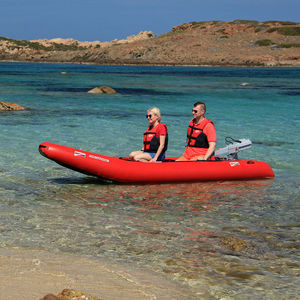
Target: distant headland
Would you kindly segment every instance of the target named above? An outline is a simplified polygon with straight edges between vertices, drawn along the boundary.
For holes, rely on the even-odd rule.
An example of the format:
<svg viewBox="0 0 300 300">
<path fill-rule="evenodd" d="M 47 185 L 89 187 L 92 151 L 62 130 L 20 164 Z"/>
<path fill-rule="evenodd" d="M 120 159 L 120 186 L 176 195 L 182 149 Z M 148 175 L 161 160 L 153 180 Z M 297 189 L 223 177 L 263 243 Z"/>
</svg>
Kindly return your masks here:
<svg viewBox="0 0 300 300">
<path fill-rule="evenodd" d="M 234 66 L 264 66 L 268 67 L 287 66 L 300 67 L 300 23 L 285 21 L 267 21 L 263 22 L 247 20 L 236 20 L 231 22 L 219 21 L 191 22 L 176 26 L 169 32 L 156 36 L 150 31 L 146 31 L 130 36 L 123 40 L 115 40 L 108 42 L 95 41 L 91 42 L 82 42 L 71 39 L 63 39 L 59 38 L 48 40 L 44 39 L 27 41 L 23 40 L 16 40 L 0 36 L 0 61 L 52 62 L 99 64 L 110 64 L 121 65 L 125 64 L 142 65 L 179 65 Z"/>
</svg>

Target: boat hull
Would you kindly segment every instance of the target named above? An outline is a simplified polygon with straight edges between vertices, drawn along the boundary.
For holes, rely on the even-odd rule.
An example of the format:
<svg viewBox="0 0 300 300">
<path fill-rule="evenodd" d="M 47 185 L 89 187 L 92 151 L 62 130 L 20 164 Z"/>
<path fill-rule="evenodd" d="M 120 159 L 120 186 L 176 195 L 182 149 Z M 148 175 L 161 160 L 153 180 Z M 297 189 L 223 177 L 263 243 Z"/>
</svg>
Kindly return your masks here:
<svg viewBox="0 0 300 300">
<path fill-rule="evenodd" d="M 176 162 L 171 159 L 164 162 L 158 162 L 154 163 L 146 162 L 138 162 L 132 161 L 127 158 L 106 156 L 60 145 L 46 142 L 39 145 L 39 150 L 42 155 L 50 159 L 67 168 L 86 174 L 96 176 L 102 179 L 123 183 L 155 183 L 178 182 L 187 182 L 248 179 L 271 178 L 275 176 L 273 170 L 266 162 L 251 160 L 235 160 L 231 161 L 223 160 L 199 161 L 195 162 Z"/>
</svg>

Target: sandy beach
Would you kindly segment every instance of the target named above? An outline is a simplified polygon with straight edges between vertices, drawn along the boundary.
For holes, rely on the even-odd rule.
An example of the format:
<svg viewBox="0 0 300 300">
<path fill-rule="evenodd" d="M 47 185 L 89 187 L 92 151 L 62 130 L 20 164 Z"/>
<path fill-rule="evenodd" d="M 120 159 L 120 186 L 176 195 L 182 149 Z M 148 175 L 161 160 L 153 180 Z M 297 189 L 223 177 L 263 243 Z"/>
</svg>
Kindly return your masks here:
<svg viewBox="0 0 300 300">
<path fill-rule="evenodd" d="M 50 293 L 56 295 L 66 288 L 78 290 L 96 297 L 100 299 L 182 299 L 184 292 L 178 289 L 174 284 L 165 281 L 154 274 L 129 269 L 125 270 L 125 266 L 109 265 L 106 263 L 71 255 L 57 255 L 41 250 L 23 250 L 17 249 L 0 249 L 0 291 L 1 299 L 10 300 L 20 299 L 25 300 L 40 299 Z"/>
</svg>

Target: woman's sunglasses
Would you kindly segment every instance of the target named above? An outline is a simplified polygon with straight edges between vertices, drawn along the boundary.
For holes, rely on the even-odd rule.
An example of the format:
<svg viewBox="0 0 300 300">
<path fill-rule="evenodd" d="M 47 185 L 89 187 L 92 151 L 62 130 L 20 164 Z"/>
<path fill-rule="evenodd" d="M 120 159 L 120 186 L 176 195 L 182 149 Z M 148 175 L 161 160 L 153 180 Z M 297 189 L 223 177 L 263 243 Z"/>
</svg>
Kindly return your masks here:
<svg viewBox="0 0 300 300">
<path fill-rule="evenodd" d="M 150 118 L 151 120 L 152 116 L 151 114 L 148 115 L 147 113 L 146 117 L 147 119 Z"/>
</svg>

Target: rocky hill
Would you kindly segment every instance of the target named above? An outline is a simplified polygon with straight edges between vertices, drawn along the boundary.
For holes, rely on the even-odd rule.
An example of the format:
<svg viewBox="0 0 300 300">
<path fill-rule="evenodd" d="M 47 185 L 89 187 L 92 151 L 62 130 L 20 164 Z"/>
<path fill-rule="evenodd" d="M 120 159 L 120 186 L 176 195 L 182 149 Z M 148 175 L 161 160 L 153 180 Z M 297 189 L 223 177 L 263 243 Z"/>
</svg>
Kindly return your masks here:
<svg viewBox="0 0 300 300">
<path fill-rule="evenodd" d="M 71 39 L 61 39 L 26 41 L 15 40 L 0 36 L 0 61 L 60 62 L 73 63 L 118 64 L 169 65 L 199 65 L 222 66 L 300 66 L 300 23 L 276 21 L 261 22 L 244 20 L 236 20 L 231 22 L 216 21 L 200 22 L 193 22 L 175 26 L 170 32 L 156 36 L 150 31 L 144 32 L 131 36 L 124 40 L 116 40 L 109 42 L 81 42 Z"/>
</svg>

